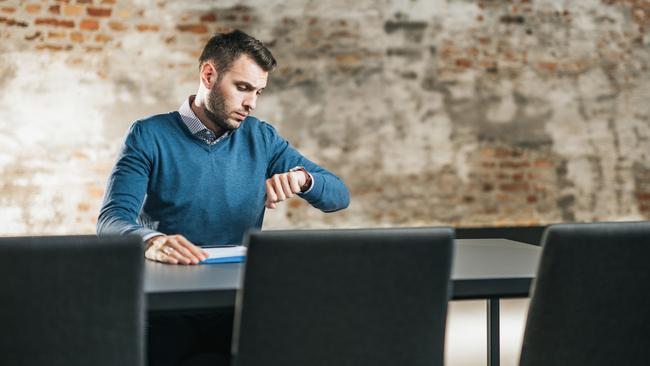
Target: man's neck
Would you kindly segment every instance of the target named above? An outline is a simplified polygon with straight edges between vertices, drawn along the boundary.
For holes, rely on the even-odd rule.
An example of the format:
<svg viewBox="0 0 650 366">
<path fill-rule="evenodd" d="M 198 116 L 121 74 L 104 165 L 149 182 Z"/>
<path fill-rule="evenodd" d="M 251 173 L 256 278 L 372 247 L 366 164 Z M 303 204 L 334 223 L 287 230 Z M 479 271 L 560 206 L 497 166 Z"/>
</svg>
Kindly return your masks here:
<svg viewBox="0 0 650 366">
<path fill-rule="evenodd" d="M 193 112 L 205 127 L 214 132 L 217 137 L 222 135 L 226 132 L 214 123 L 207 115 L 205 112 L 205 108 L 202 103 L 197 100 L 195 96 L 190 96 L 189 104 Z"/>
</svg>

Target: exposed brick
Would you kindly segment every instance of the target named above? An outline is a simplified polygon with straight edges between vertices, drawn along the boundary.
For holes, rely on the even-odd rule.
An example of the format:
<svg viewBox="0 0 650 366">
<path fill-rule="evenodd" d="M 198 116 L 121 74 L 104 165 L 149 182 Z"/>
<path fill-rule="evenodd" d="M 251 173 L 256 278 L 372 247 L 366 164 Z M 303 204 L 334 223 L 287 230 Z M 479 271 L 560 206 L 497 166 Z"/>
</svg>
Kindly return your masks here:
<svg viewBox="0 0 650 366">
<path fill-rule="evenodd" d="M 499 185 L 499 189 L 503 191 L 508 191 L 512 192 L 517 191 L 527 191 L 529 188 L 529 184 L 524 182 L 522 183 L 506 183 Z"/>
<path fill-rule="evenodd" d="M 551 168 L 554 166 L 552 161 L 545 159 L 538 159 L 534 162 L 536 168 Z"/>
<path fill-rule="evenodd" d="M 504 161 L 506 162 L 502 162 L 498 165 L 502 168 L 511 168 L 516 169 L 521 168 L 525 168 L 530 166 L 530 163 L 527 161 L 513 162 L 515 161 Z"/>
<path fill-rule="evenodd" d="M 77 3 L 80 4 L 92 4 L 93 2 L 93 0 L 77 0 Z"/>
<path fill-rule="evenodd" d="M 99 29 L 99 22 L 95 20 L 85 19 L 80 22 L 80 28 L 84 30 L 94 31 Z"/>
<path fill-rule="evenodd" d="M 38 38 L 42 35 L 41 31 L 37 31 L 32 35 L 26 35 L 24 38 L 24 39 L 29 41 L 34 40 Z"/>
<path fill-rule="evenodd" d="M 116 31 L 123 31 L 127 29 L 127 26 L 124 24 L 120 22 L 109 22 L 108 25 L 111 30 Z"/>
<path fill-rule="evenodd" d="M 102 51 L 102 47 L 88 46 L 86 47 L 85 48 L 86 52 L 98 52 Z"/>
<path fill-rule="evenodd" d="M 212 13 L 208 14 L 207 14 L 200 17 L 200 21 L 203 22 L 214 22 L 218 19 L 217 18 L 216 14 Z"/>
<path fill-rule="evenodd" d="M 99 17 L 110 17 L 112 13 L 112 9 L 108 8 L 104 8 L 88 7 L 86 10 L 88 15 L 90 16 Z"/>
<path fill-rule="evenodd" d="M 641 193 L 637 193 L 637 199 L 640 201 L 646 201 L 650 200 L 650 192 L 639 192 Z"/>
<path fill-rule="evenodd" d="M 97 42 L 104 43 L 109 42 L 114 39 L 111 36 L 103 34 L 97 34 L 95 37 L 95 41 Z"/>
<path fill-rule="evenodd" d="M 52 31 L 48 32 L 48 38 L 64 38 L 66 37 L 66 33 L 64 32 L 55 32 Z"/>
<path fill-rule="evenodd" d="M 40 12 L 41 8 L 41 5 L 39 4 L 29 4 L 25 6 L 25 10 L 29 13 L 36 13 Z"/>
<path fill-rule="evenodd" d="M 64 15 L 69 16 L 76 16 L 81 14 L 83 10 L 83 7 L 78 5 L 64 5 L 63 10 Z"/>
<path fill-rule="evenodd" d="M 205 25 L 201 24 L 185 24 L 181 25 L 177 25 L 177 29 L 182 32 L 188 32 L 200 34 L 209 32 L 208 31 L 208 29 Z"/>
<path fill-rule="evenodd" d="M 101 3 L 102 4 L 114 4 L 117 2 L 114 0 L 102 0 Z"/>
<path fill-rule="evenodd" d="M 5 13 L 14 13 L 16 12 L 16 8 L 14 7 L 2 7 L 0 10 Z"/>
<path fill-rule="evenodd" d="M 141 32 L 155 32 L 159 31 L 160 27 L 158 25 L 152 24 L 138 24 L 136 27 L 137 30 Z"/>
<path fill-rule="evenodd" d="M 64 45 L 66 46 L 60 45 L 43 44 L 41 45 L 37 45 L 36 48 L 38 50 L 60 51 L 69 51 L 73 49 L 73 45 Z"/>
<path fill-rule="evenodd" d="M 68 20 L 61 20 L 54 18 L 40 18 L 35 20 L 35 24 L 38 25 L 47 25 L 60 27 L 73 28 L 74 26 L 74 21 Z"/>
<path fill-rule="evenodd" d="M 467 59 L 457 59 L 456 61 L 456 65 L 460 67 L 463 67 L 468 68 L 472 66 L 472 61 Z"/>
<path fill-rule="evenodd" d="M 4 23 L 8 26 L 28 27 L 28 23 L 24 21 L 20 21 L 15 19 L 10 18 L 0 17 L 0 23 Z"/>
<path fill-rule="evenodd" d="M 57 5 L 53 5 L 49 7 L 48 11 L 53 14 L 60 14 L 60 11 L 61 7 L 58 3 Z"/>
<path fill-rule="evenodd" d="M 84 41 L 85 37 L 81 32 L 74 32 L 70 33 L 70 39 L 75 42 L 80 43 Z"/>
</svg>

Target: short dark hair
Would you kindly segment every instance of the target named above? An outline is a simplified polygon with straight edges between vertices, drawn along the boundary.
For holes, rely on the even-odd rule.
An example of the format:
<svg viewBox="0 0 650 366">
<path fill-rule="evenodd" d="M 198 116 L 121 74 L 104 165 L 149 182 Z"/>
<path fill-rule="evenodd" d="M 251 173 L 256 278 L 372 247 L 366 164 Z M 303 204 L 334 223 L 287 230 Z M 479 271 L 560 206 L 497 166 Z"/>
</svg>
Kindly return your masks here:
<svg viewBox="0 0 650 366">
<path fill-rule="evenodd" d="M 247 55 L 252 59 L 265 71 L 270 71 L 275 67 L 277 63 L 269 49 L 260 41 L 249 35 L 239 30 L 235 30 L 227 33 L 218 33 L 211 37 L 204 48 L 199 58 L 199 68 L 207 61 L 213 61 L 220 78 L 228 71 L 236 59 L 242 55 Z"/>
</svg>

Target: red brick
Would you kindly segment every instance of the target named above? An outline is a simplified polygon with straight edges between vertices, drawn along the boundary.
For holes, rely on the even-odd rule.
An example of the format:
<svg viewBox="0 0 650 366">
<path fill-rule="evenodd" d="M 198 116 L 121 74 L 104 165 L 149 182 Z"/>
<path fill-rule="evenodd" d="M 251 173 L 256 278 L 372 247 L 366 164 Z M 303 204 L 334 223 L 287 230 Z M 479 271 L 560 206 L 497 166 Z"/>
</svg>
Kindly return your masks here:
<svg viewBox="0 0 650 366">
<path fill-rule="evenodd" d="M 209 13 L 211 14 L 207 14 L 200 17 L 200 21 L 203 22 L 214 22 L 217 20 L 217 16 L 213 13 Z"/>
<path fill-rule="evenodd" d="M 536 203 L 538 199 L 537 198 L 536 196 L 530 195 L 527 198 L 527 202 L 530 203 Z"/>
<path fill-rule="evenodd" d="M 499 185 L 499 189 L 503 191 L 513 191 L 511 192 L 518 191 L 527 191 L 529 187 L 529 183 L 506 183 L 508 184 L 503 184 Z"/>
<path fill-rule="evenodd" d="M 104 4 L 114 4 L 117 2 L 114 0 L 102 0 L 101 3 Z"/>
<path fill-rule="evenodd" d="M 60 27 L 73 28 L 74 26 L 74 21 L 68 20 L 61 20 L 54 18 L 40 18 L 35 20 L 35 24 L 38 25 L 47 25 Z"/>
<path fill-rule="evenodd" d="M 88 30 L 93 31 L 99 29 L 99 23 L 95 20 L 94 20 L 85 19 L 80 22 L 80 28 L 84 30 Z"/>
<path fill-rule="evenodd" d="M 81 32 L 73 32 L 71 33 L 70 34 L 70 38 L 72 41 L 80 43 L 84 41 L 85 37 L 84 36 Z"/>
<path fill-rule="evenodd" d="M 58 5 L 53 5 L 49 7 L 48 11 L 53 14 L 60 14 L 60 5 L 56 4 Z"/>
<path fill-rule="evenodd" d="M 110 17 L 112 13 L 112 9 L 108 8 L 102 8 L 88 7 L 86 10 L 88 15 L 90 16 L 99 17 Z"/>
<path fill-rule="evenodd" d="M 40 4 L 29 4 L 25 6 L 25 10 L 29 13 L 36 13 L 40 12 L 41 6 Z"/>
<path fill-rule="evenodd" d="M 76 16 L 81 14 L 83 10 L 83 7 L 78 5 L 64 5 L 63 10 L 64 15 L 69 16 Z"/>
<path fill-rule="evenodd" d="M 182 25 L 177 25 L 177 29 L 182 32 L 188 32 L 200 34 L 209 32 L 208 31 L 208 29 L 205 25 L 201 24 L 186 24 Z"/>
<path fill-rule="evenodd" d="M 42 39 L 41 35 L 43 34 L 39 31 L 37 31 L 32 35 L 28 35 L 24 36 L 24 39 L 30 41 L 34 40 L 40 37 Z"/>
<path fill-rule="evenodd" d="M 137 30 L 141 32 L 156 32 L 160 29 L 158 25 L 152 24 L 138 24 L 136 27 Z"/>
<path fill-rule="evenodd" d="M 553 166 L 553 162 L 547 159 L 537 159 L 535 162 L 535 167 L 540 168 L 552 168 Z"/>
<path fill-rule="evenodd" d="M 123 31 L 127 29 L 127 26 L 122 23 L 118 22 L 109 22 L 108 24 L 111 30 L 116 31 Z"/>
<path fill-rule="evenodd" d="M 28 23 L 24 21 L 21 21 L 9 18 L 1 17 L 0 18 L 0 23 L 4 23 L 8 26 L 28 27 Z"/>
<path fill-rule="evenodd" d="M 61 51 L 68 51 L 72 50 L 73 46 L 71 45 L 64 45 L 66 46 L 59 45 L 41 44 L 43 45 L 38 45 L 37 44 L 36 49 L 40 50 Z"/>
<path fill-rule="evenodd" d="M 521 168 L 525 168 L 530 166 L 530 163 L 527 161 L 521 161 L 519 162 L 511 161 L 500 162 L 500 167 L 503 168 L 511 168 L 516 169 Z"/>
<path fill-rule="evenodd" d="M 98 42 L 104 43 L 109 42 L 114 39 L 111 36 L 102 34 L 97 34 L 95 37 L 95 41 Z"/>
<path fill-rule="evenodd" d="M 472 66 L 472 61 L 467 59 L 457 59 L 455 63 L 456 63 L 456 66 L 468 68 Z"/>
<path fill-rule="evenodd" d="M 14 7 L 4 7 L 0 9 L 2 12 L 7 13 L 14 13 L 16 12 L 16 8 Z"/>
<path fill-rule="evenodd" d="M 85 47 L 86 52 L 98 52 L 102 51 L 102 47 L 86 46 L 88 47 Z"/>
<path fill-rule="evenodd" d="M 91 0 L 77 0 L 77 3 L 80 4 L 91 4 L 94 2 Z"/>
<path fill-rule="evenodd" d="M 646 201 L 650 200 L 650 192 L 639 192 L 641 193 L 637 193 L 637 199 L 641 201 Z"/>
<path fill-rule="evenodd" d="M 51 31 L 49 32 L 48 33 L 48 38 L 65 38 L 66 34 L 65 32 L 55 32 Z"/>
</svg>

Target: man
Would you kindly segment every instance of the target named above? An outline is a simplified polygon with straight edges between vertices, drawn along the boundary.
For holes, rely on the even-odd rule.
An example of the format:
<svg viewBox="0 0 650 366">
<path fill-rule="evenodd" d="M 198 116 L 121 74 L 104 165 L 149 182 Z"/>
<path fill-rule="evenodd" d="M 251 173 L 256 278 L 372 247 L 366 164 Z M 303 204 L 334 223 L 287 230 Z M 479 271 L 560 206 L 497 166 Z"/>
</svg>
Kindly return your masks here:
<svg viewBox="0 0 650 366">
<path fill-rule="evenodd" d="M 274 209 L 283 201 L 297 195 L 322 211 L 331 212 L 346 208 L 349 202 L 349 193 L 341 179 L 302 156 L 268 124 L 250 116 L 276 62 L 269 50 L 259 41 L 240 31 L 216 35 L 209 40 L 199 59 L 200 82 L 197 94 L 186 99 L 178 111 L 153 116 L 137 121 L 131 126 L 108 182 L 106 193 L 97 224 L 97 235 L 120 234 L 139 234 L 145 242 L 145 258 L 169 264 L 196 264 L 207 257 L 201 247 L 205 245 L 241 243 L 247 230 L 261 227 L 265 208 Z M 232 311 L 203 315 L 150 315 L 148 319 L 148 364 L 153 365 L 227 364 L 232 323 Z"/>
<path fill-rule="evenodd" d="M 97 224 L 97 234 L 138 234 L 146 243 L 145 257 L 151 260 L 173 264 L 196 264 L 207 256 L 200 247 L 205 245 L 241 243 L 247 229 L 261 227 L 265 208 L 274 209 L 281 202 L 297 195 L 323 211 L 330 212 L 346 208 L 349 202 L 348 190 L 339 178 L 303 157 L 268 124 L 249 115 L 256 107 L 258 97 L 267 85 L 268 74 L 277 64 L 269 50 L 259 41 L 240 31 L 216 35 L 209 40 L 200 57 L 200 83 L 196 96 L 190 96 L 177 111 L 150 117 L 137 121 L 131 126 L 116 164 L 109 178 L 106 193 Z"/>
</svg>

